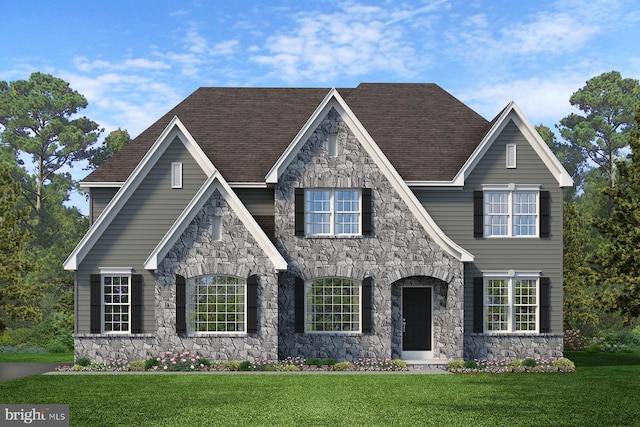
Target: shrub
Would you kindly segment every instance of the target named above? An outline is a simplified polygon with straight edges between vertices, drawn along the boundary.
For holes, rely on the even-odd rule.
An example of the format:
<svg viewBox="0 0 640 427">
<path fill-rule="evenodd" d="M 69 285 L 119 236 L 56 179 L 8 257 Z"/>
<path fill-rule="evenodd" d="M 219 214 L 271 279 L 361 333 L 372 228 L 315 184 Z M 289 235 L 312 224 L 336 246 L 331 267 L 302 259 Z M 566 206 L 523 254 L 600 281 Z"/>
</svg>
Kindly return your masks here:
<svg viewBox="0 0 640 427">
<path fill-rule="evenodd" d="M 86 366 L 88 366 L 89 365 L 83 366 L 85 365 L 75 364 L 72 368 L 73 371 L 84 371 L 86 370 Z"/>
<path fill-rule="evenodd" d="M 286 371 L 291 372 L 300 371 L 300 369 L 298 366 L 291 364 L 292 365 L 287 365 L 283 366 L 282 371 Z"/>
<path fill-rule="evenodd" d="M 516 359 L 508 362 L 508 366 L 513 367 L 518 367 L 522 366 L 522 362 L 524 362 L 520 359 Z"/>
<path fill-rule="evenodd" d="M 552 366 L 561 367 L 568 367 L 575 368 L 575 363 L 570 360 L 566 358 L 561 358 L 557 359 L 552 362 Z"/>
<path fill-rule="evenodd" d="M 153 370 L 164 371 L 185 371 L 208 370 L 200 360 L 200 357 L 187 351 L 181 353 L 168 351 L 156 358 L 156 363 L 152 368 Z"/>
<path fill-rule="evenodd" d="M 581 332 L 580 330 L 564 330 L 564 349 L 567 351 L 582 351 L 588 345 L 587 339 Z"/>
<path fill-rule="evenodd" d="M 239 368 L 240 371 L 250 371 L 251 369 L 251 362 L 250 362 L 246 360 L 240 363 Z"/>
<path fill-rule="evenodd" d="M 146 365 L 147 361 L 143 359 L 138 359 L 140 360 L 135 360 L 129 363 L 129 370 L 134 371 L 145 371 L 146 369 Z"/>
<path fill-rule="evenodd" d="M 76 359 L 76 365 L 82 366 L 85 367 L 89 366 L 91 363 L 90 359 L 86 357 L 84 357 Z"/>
<path fill-rule="evenodd" d="M 333 370 L 336 371 L 342 371 L 353 370 L 354 366 L 351 362 L 347 361 L 344 361 L 336 363 L 333 366 Z"/>
<path fill-rule="evenodd" d="M 392 370 L 407 370 L 407 364 L 405 361 L 398 359 L 393 359 L 391 362 L 392 367 L 395 368 Z"/>
<path fill-rule="evenodd" d="M 322 361 L 318 358 L 312 357 L 314 358 L 309 358 L 307 361 L 307 365 L 310 366 L 314 366 L 318 368 L 321 368 L 322 366 Z"/>
<path fill-rule="evenodd" d="M 598 343 L 590 343 L 584 350 L 585 352 L 590 353 L 596 353 L 602 351 L 602 346 Z"/>
<path fill-rule="evenodd" d="M 538 365 L 538 364 L 535 359 L 529 358 L 525 359 L 524 359 L 521 364 L 526 367 L 534 367 Z"/>
<path fill-rule="evenodd" d="M 46 349 L 48 353 L 64 353 L 68 351 L 68 349 L 66 345 L 59 341 L 55 341 L 47 346 Z"/>
<path fill-rule="evenodd" d="M 237 360 L 229 360 L 231 361 L 226 361 L 224 364 L 225 368 L 230 371 L 239 371 L 240 369 L 240 362 Z"/>
<path fill-rule="evenodd" d="M 447 366 L 448 369 L 461 369 L 465 367 L 465 363 L 464 360 L 460 359 L 458 359 L 456 360 L 450 361 Z"/>
<path fill-rule="evenodd" d="M 149 370 L 153 369 L 153 367 L 157 365 L 157 359 L 154 357 L 150 357 L 152 358 L 148 358 L 145 362 L 145 370 Z"/>
<path fill-rule="evenodd" d="M 325 358 L 322 362 L 322 366 L 333 366 L 336 364 L 336 360 L 332 358 Z"/>
<path fill-rule="evenodd" d="M 478 366 L 477 362 L 473 360 L 469 360 L 464 362 L 464 367 L 468 369 L 476 369 Z"/>
</svg>

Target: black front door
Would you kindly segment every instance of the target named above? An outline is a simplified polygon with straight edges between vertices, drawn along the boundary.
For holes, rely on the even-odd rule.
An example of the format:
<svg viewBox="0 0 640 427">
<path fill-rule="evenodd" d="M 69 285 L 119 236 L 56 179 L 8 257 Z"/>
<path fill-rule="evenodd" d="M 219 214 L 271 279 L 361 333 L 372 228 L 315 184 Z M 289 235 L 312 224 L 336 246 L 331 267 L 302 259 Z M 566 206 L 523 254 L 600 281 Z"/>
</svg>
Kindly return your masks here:
<svg viewBox="0 0 640 427">
<path fill-rule="evenodd" d="M 404 287 L 403 292 L 403 351 L 431 351 L 431 328 L 432 306 L 431 288 L 421 287 Z"/>
</svg>

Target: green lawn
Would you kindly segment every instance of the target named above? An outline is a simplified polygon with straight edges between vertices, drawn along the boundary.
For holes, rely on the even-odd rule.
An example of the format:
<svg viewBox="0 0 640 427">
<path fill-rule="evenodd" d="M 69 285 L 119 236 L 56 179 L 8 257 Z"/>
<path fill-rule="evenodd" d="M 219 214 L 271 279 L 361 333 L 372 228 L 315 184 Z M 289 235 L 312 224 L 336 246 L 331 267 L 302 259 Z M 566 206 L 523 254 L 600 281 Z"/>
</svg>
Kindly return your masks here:
<svg viewBox="0 0 640 427">
<path fill-rule="evenodd" d="M 74 352 L 62 353 L 6 353 L 0 352 L 0 363 L 13 363 L 17 362 L 34 363 L 51 363 L 72 364 L 74 360 Z"/>
<path fill-rule="evenodd" d="M 0 403 L 67 403 L 71 409 L 71 425 L 86 426 L 125 425 L 129 426 L 244 425 L 385 426 L 389 425 L 452 426 L 547 426 L 636 425 L 640 419 L 640 355 L 567 353 L 577 363 L 578 371 L 572 374 L 467 374 L 449 375 L 275 374 L 222 375 L 218 374 L 156 375 L 71 375 L 39 376 L 0 383 Z"/>
</svg>

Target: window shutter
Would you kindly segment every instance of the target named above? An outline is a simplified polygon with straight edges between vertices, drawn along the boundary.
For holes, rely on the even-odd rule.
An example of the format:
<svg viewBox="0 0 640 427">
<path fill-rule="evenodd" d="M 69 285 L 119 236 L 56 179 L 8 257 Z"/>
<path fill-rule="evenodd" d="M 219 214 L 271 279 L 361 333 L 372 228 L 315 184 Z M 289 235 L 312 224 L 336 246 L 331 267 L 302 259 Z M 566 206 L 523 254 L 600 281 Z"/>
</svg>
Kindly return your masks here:
<svg viewBox="0 0 640 427">
<path fill-rule="evenodd" d="M 101 288 L 101 274 L 91 274 L 90 277 L 90 332 L 96 334 L 101 333 L 101 301 L 102 297 Z"/>
<path fill-rule="evenodd" d="M 540 280 L 540 333 L 547 333 L 551 331 L 550 324 L 550 278 L 546 277 L 541 277 Z"/>
<path fill-rule="evenodd" d="M 362 188 L 362 234 L 365 236 L 371 236 L 373 233 L 373 221 L 372 214 L 373 216 L 372 201 L 372 188 Z"/>
<path fill-rule="evenodd" d="M 294 287 L 295 327 L 295 333 L 304 333 L 305 329 L 305 318 L 304 301 L 305 297 L 304 290 L 304 281 L 301 277 L 296 277 Z"/>
<path fill-rule="evenodd" d="M 482 333 L 484 328 L 483 321 L 483 293 L 484 281 L 482 277 L 474 277 L 473 280 L 473 333 Z"/>
<path fill-rule="evenodd" d="M 258 333 L 258 293 L 259 275 L 251 275 L 247 280 L 247 333 Z"/>
<path fill-rule="evenodd" d="M 305 232 L 304 230 L 305 228 L 305 217 L 304 213 L 305 205 L 304 188 L 296 188 L 294 193 L 295 201 L 295 236 L 304 236 Z"/>
<path fill-rule="evenodd" d="M 474 204 L 473 208 L 474 212 L 474 238 L 483 238 L 484 218 L 484 195 L 482 191 L 474 191 L 473 198 L 474 200 Z"/>
<path fill-rule="evenodd" d="M 373 313 L 372 308 L 372 291 L 373 279 L 370 277 L 368 277 L 363 280 L 362 285 L 362 333 L 372 333 L 372 325 L 373 321 L 372 317 Z"/>
<path fill-rule="evenodd" d="M 133 274 L 131 281 L 131 333 L 143 333 L 143 296 L 142 275 L 138 274 Z"/>
<path fill-rule="evenodd" d="M 550 238 L 550 191 L 541 191 L 540 194 L 540 238 Z"/>
<path fill-rule="evenodd" d="M 186 334 L 186 278 L 180 275 L 176 275 L 176 282 L 175 280 L 176 288 L 176 334 Z"/>
</svg>

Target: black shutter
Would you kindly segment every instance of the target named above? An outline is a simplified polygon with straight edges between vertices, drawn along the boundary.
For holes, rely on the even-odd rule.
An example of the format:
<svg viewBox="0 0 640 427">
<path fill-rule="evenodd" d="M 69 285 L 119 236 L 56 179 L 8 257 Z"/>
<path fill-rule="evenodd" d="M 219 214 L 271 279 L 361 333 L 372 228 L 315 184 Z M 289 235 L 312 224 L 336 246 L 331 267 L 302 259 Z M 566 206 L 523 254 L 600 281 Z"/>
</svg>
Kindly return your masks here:
<svg viewBox="0 0 640 427">
<path fill-rule="evenodd" d="M 135 334 L 143 332 L 143 296 L 142 275 L 135 274 L 132 275 L 131 290 L 131 332 Z"/>
<path fill-rule="evenodd" d="M 547 333 L 551 331 L 550 324 L 550 278 L 546 277 L 541 277 L 540 280 L 540 333 Z"/>
<path fill-rule="evenodd" d="M 373 216 L 372 201 L 372 188 L 362 188 L 362 234 L 365 236 L 371 236 L 373 233 L 373 221 L 372 214 Z"/>
<path fill-rule="evenodd" d="M 304 213 L 305 205 L 305 193 L 303 188 L 295 188 L 294 193 L 295 201 L 294 199 L 295 207 L 295 236 L 305 236 L 305 217 Z"/>
<path fill-rule="evenodd" d="M 540 238 L 550 238 L 550 191 L 541 191 L 540 194 Z"/>
<path fill-rule="evenodd" d="M 482 191 L 474 191 L 473 197 L 474 203 L 473 209 L 474 213 L 474 238 L 483 238 L 484 220 L 484 199 Z"/>
<path fill-rule="evenodd" d="M 176 282 L 175 280 L 176 288 L 176 334 L 186 334 L 186 278 L 180 275 L 176 275 Z"/>
<path fill-rule="evenodd" d="M 101 301 L 102 297 L 101 288 L 101 274 L 91 274 L 90 277 L 90 332 L 97 334 L 101 333 Z"/>
<path fill-rule="evenodd" d="M 482 333 L 484 328 L 483 321 L 483 295 L 484 281 L 482 277 L 474 277 L 473 280 L 473 333 Z"/>
<path fill-rule="evenodd" d="M 362 333 L 372 333 L 372 317 L 373 313 L 372 308 L 372 291 L 373 279 L 370 277 L 368 277 L 363 280 L 362 285 Z"/>
<path fill-rule="evenodd" d="M 295 326 L 295 333 L 304 333 L 305 329 L 305 315 L 304 304 L 305 300 L 304 285 L 304 281 L 301 277 L 296 277 L 294 287 L 294 304 Z"/>
<path fill-rule="evenodd" d="M 258 291 L 259 275 L 251 275 L 247 280 L 247 333 L 257 333 L 258 329 Z"/>
</svg>

